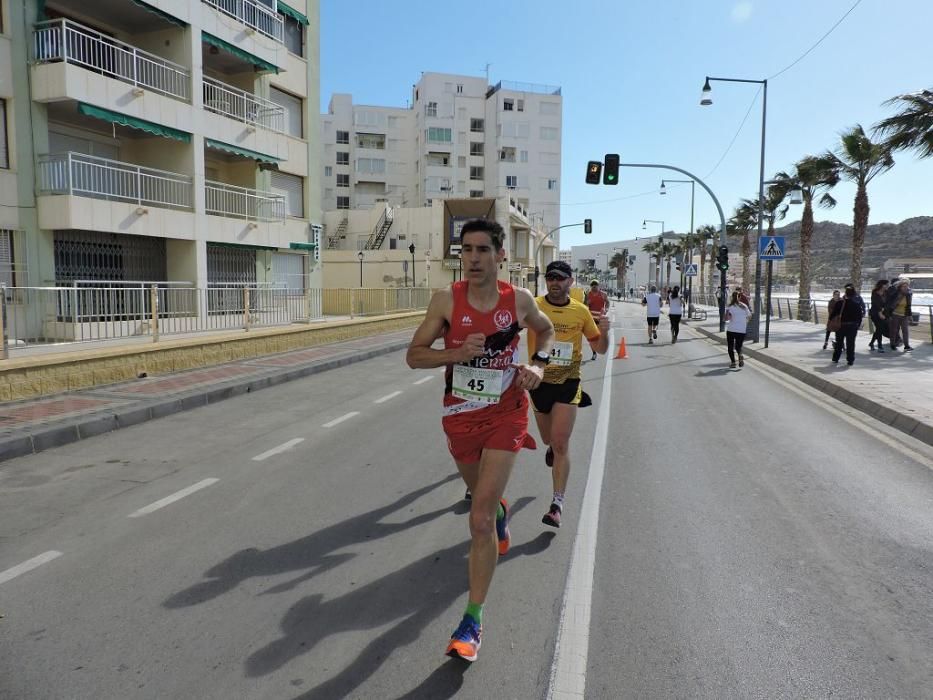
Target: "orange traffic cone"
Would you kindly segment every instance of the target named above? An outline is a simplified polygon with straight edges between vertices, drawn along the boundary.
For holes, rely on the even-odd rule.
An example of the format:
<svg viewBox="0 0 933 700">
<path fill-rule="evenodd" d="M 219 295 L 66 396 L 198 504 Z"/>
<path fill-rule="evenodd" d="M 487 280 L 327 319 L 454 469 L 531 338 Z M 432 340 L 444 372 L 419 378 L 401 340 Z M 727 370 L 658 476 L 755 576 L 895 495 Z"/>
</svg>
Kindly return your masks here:
<svg viewBox="0 0 933 700">
<path fill-rule="evenodd" d="M 621 337 L 619 348 L 617 354 L 614 359 L 626 359 L 627 357 L 626 346 L 624 337 Z"/>
</svg>

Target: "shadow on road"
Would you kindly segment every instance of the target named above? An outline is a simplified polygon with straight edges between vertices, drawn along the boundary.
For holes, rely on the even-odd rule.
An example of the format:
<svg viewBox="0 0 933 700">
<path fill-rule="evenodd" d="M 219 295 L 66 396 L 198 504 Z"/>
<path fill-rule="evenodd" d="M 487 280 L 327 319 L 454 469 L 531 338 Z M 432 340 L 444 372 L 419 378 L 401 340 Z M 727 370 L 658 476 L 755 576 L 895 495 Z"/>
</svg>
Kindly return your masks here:
<svg viewBox="0 0 933 700">
<path fill-rule="evenodd" d="M 264 577 L 300 570 L 305 572 L 299 577 L 268 590 L 266 594 L 284 592 L 356 556 L 351 552 L 332 554 L 337 550 L 363 542 L 376 540 L 425 523 L 452 511 L 447 507 L 417 516 L 401 523 L 380 523 L 381 519 L 404 508 L 431 491 L 460 478 L 459 474 L 452 475 L 404 495 L 393 503 L 343 521 L 286 544 L 265 550 L 251 548 L 238 551 L 203 574 L 207 580 L 200 582 L 169 597 L 163 605 L 171 609 L 188 607 L 208 601 L 233 589 L 242 582 L 254 577 Z"/>
</svg>

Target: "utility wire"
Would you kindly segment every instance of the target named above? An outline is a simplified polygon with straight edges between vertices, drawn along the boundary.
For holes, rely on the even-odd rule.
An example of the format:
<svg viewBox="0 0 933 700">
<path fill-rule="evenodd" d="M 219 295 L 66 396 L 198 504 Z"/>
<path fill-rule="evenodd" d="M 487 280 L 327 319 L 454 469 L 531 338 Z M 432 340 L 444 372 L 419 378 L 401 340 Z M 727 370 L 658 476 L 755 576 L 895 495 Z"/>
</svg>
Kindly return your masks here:
<svg viewBox="0 0 933 700">
<path fill-rule="evenodd" d="M 704 176 L 704 180 L 710 177 L 718 168 L 727 156 L 742 130 L 748 118 L 762 91 L 760 86 L 752 100 L 737 130 L 732 139 L 719 159 L 714 167 Z"/>
<path fill-rule="evenodd" d="M 653 190 L 611 199 L 599 200 L 593 200 L 581 202 L 567 203 L 560 203 L 561 207 L 579 206 L 608 203 L 633 199 L 657 193 L 657 189 L 653 189 Z"/>
</svg>

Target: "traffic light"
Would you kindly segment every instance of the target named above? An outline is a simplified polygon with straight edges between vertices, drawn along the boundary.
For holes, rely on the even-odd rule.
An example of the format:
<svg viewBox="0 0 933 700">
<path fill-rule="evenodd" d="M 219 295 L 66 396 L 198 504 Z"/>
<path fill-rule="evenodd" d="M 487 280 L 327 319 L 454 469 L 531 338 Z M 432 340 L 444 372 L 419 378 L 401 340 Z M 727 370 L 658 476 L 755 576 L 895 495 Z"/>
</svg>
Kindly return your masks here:
<svg viewBox="0 0 933 700">
<path fill-rule="evenodd" d="M 620 156 L 617 154 L 605 154 L 604 161 L 603 184 L 608 185 L 617 185 L 619 181 L 619 176 Z"/>
<path fill-rule="evenodd" d="M 587 234 L 591 234 L 592 232 L 592 220 L 588 218 L 584 220 L 584 233 Z"/>
<path fill-rule="evenodd" d="M 717 268 L 721 271 L 725 271 L 729 269 L 728 247 L 723 245 L 718 248 L 717 259 Z"/>
<path fill-rule="evenodd" d="M 592 184 L 599 185 L 600 181 L 602 169 L 602 163 L 598 161 L 591 161 L 588 162 L 586 177 L 586 184 Z"/>
</svg>

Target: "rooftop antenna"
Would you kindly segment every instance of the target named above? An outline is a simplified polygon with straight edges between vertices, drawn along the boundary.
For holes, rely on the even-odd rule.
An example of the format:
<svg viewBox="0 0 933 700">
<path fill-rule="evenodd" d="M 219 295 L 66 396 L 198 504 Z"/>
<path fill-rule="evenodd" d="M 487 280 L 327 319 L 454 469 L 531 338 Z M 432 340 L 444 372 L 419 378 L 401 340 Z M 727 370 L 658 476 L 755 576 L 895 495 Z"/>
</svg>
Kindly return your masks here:
<svg viewBox="0 0 933 700">
<path fill-rule="evenodd" d="M 490 63 L 486 63 L 485 66 L 485 76 L 487 84 L 488 86 L 489 82 L 489 69 L 492 64 Z"/>
</svg>

